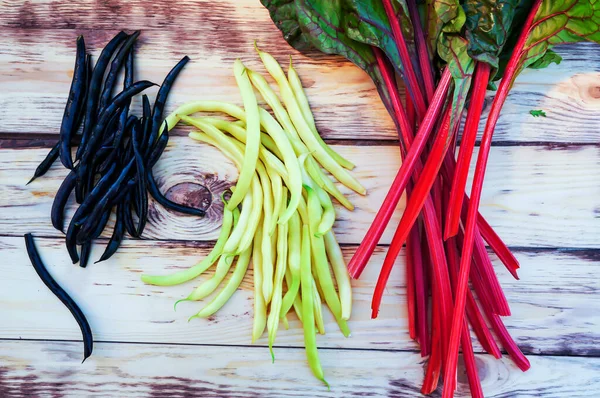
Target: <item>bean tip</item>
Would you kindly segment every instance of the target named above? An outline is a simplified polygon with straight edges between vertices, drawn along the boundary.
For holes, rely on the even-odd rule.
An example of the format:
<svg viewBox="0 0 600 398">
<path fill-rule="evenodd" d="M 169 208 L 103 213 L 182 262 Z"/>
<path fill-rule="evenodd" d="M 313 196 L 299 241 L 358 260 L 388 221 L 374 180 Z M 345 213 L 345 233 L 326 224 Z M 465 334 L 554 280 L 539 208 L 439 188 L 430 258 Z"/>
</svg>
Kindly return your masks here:
<svg viewBox="0 0 600 398">
<path fill-rule="evenodd" d="M 176 308 L 179 303 L 185 301 L 189 301 L 189 298 L 182 298 L 184 299 L 177 300 L 174 304 L 174 310 L 176 313 Z M 189 323 L 189 320 L 188 321 Z"/>
<path fill-rule="evenodd" d="M 189 318 L 188 319 L 188 324 L 192 319 L 200 317 L 196 314 L 197 315 L 194 315 Z"/>
</svg>

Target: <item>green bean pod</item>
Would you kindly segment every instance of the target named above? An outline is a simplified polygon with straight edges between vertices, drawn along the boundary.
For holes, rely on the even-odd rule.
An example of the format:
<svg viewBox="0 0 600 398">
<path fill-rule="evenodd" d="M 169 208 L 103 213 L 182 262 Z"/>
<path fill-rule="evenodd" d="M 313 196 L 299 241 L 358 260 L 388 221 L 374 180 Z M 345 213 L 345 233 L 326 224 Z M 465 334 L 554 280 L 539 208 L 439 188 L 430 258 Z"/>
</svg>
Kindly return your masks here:
<svg viewBox="0 0 600 398">
<path fill-rule="evenodd" d="M 209 254 L 203 259 L 195 265 L 187 269 L 168 275 L 154 276 L 156 275 L 142 275 L 141 278 L 144 283 L 160 286 L 170 286 L 182 284 L 195 278 L 211 267 L 222 253 L 224 245 L 230 234 L 233 224 L 233 212 L 225 206 L 223 214 L 223 219 L 220 234 L 214 246 Z M 237 207 L 234 211 L 239 214 Z"/>
<path fill-rule="evenodd" d="M 273 293 L 273 278 L 275 266 L 274 260 L 272 239 L 265 225 L 262 232 L 262 242 L 261 246 L 262 258 L 262 269 L 263 273 L 262 288 L 262 294 L 266 304 L 270 303 Z"/>
<path fill-rule="evenodd" d="M 301 296 L 298 291 L 293 302 L 293 307 L 299 321 L 302 322 L 302 307 Z M 292 276 L 289 267 L 286 269 L 285 278 L 286 284 L 288 287 L 291 286 L 292 282 Z"/>
<path fill-rule="evenodd" d="M 314 311 L 315 323 L 317 327 L 319 334 L 324 335 L 325 331 L 324 322 L 322 312 L 322 302 L 320 294 L 313 273 L 313 278 L 312 282 L 313 286 L 312 291 L 313 289 L 313 301 Z"/>
<path fill-rule="evenodd" d="M 355 166 L 353 163 L 343 157 L 324 142 L 317 130 L 313 115 L 306 95 L 297 71 L 293 68 L 292 57 L 290 54 L 290 61 L 288 71 L 288 81 L 301 112 L 308 126 L 321 147 L 338 163 L 343 167 L 351 171 Z"/>
<path fill-rule="evenodd" d="M 284 203 L 282 194 L 283 188 L 282 179 L 277 175 L 272 175 L 271 181 L 274 200 L 274 207 L 273 212 L 274 216 L 272 219 L 270 224 L 268 224 L 268 229 L 267 231 L 269 236 L 272 236 L 275 230 L 277 223 L 277 215 L 280 214 L 280 210 Z"/>
<path fill-rule="evenodd" d="M 309 230 L 308 226 L 304 224 L 302 232 L 301 253 L 301 284 L 302 306 L 305 350 L 310 368 L 315 376 L 329 387 L 329 385 L 325 379 L 318 355 L 316 340 L 315 322 L 313 300 L 314 294 L 312 273 L 311 266 L 311 252 Z"/>
<path fill-rule="evenodd" d="M 302 169 L 303 184 L 308 186 L 314 189 L 318 197 L 323 210 L 323 214 L 317 228 L 316 236 L 319 237 L 323 235 L 332 228 L 336 217 L 336 213 L 330 198 L 328 194 L 317 185 L 316 185 L 303 167 Z M 299 157 L 299 160 L 301 166 L 305 164 L 307 156 L 308 155 L 304 154 Z"/>
<path fill-rule="evenodd" d="M 277 95 L 270 86 L 266 80 L 261 74 L 251 70 L 248 70 L 248 75 L 252 84 L 259 92 L 265 101 L 271 108 L 277 120 L 288 136 L 293 146 L 298 146 L 303 145 L 300 140 L 300 138 L 286 110 L 280 101 Z"/>
<path fill-rule="evenodd" d="M 350 318 L 352 307 L 352 297 L 351 282 L 347 267 L 342 252 L 332 229 L 324 235 L 325 247 L 329 261 L 333 270 L 336 279 L 341 305 L 341 318 L 346 321 Z"/>
<path fill-rule="evenodd" d="M 259 193 L 260 189 L 260 182 L 254 172 L 251 180 L 252 184 L 250 194 L 243 197 L 242 209 L 239 223 L 233 230 L 223 249 L 223 253 L 228 254 L 238 254 L 246 249 L 251 243 L 251 238 L 254 234 L 259 219 L 262 206 L 262 198 Z M 195 132 L 188 134 L 191 138 L 209 143 L 213 143 L 240 168 L 242 163 L 241 156 L 241 150 L 234 142 L 213 126 L 200 120 L 182 116 L 182 119 L 199 128 L 206 132 L 206 134 Z M 237 187 L 233 187 L 231 191 L 237 191 Z"/>
<path fill-rule="evenodd" d="M 194 318 L 205 318 L 215 313 L 222 308 L 235 292 L 240 285 L 247 271 L 252 251 L 252 248 L 248 248 L 240 254 L 231 277 L 221 291 L 204 307 L 194 316 L 190 317 L 188 321 Z"/>
<path fill-rule="evenodd" d="M 284 163 L 288 172 L 289 180 L 288 188 L 290 191 L 290 199 L 285 211 L 279 218 L 279 223 L 287 223 L 296 210 L 302 194 L 302 180 L 300 166 L 295 153 L 286 134 L 277 121 L 264 109 L 260 108 L 259 112 L 261 120 L 265 125 L 267 132 L 275 141 L 282 154 Z"/>
<path fill-rule="evenodd" d="M 236 256 L 223 254 L 219 259 L 215 270 L 215 274 L 209 279 L 205 281 L 192 292 L 184 301 L 197 301 L 202 299 L 213 293 L 226 276 L 234 261 L 235 257 Z"/>
<path fill-rule="evenodd" d="M 232 209 L 239 205 L 250 189 L 259 155 L 260 137 L 260 119 L 257 101 L 245 67 L 238 58 L 234 63 L 234 75 L 242 96 L 246 118 L 246 124 L 247 140 L 242 165 L 236 187 L 227 206 Z"/>
<path fill-rule="evenodd" d="M 344 336 L 348 337 L 350 333 L 346 321 L 342 319 L 341 304 L 333 283 L 325 248 L 324 239 L 316 236 L 317 228 L 319 222 L 322 216 L 322 209 L 318 198 L 315 191 L 309 187 L 305 185 L 308 195 L 308 209 L 310 222 L 311 246 L 316 273 L 318 276 L 318 282 L 320 286 L 325 300 L 336 320 Z"/>
<path fill-rule="evenodd" d="M 301 232 L 301 222 L 299 214 L 296 212 L 290 220 L 288 224 L 288 251 L 287 255 L 288 263 L 288 268 L 290 271 L 290 280 L 286 282 L 288 287 L 287 291 L 283 299 L 280 313 L 280 317 L 284 317 L 288 313 L 294 302 L 298 294 L 300 283 Z"/>
<path fill-rule="evenodd" d="M 245 125 L 245 122 L 241 121 L 234 122 L 212 117 L 202 117 L 201 120 L 210 124 L 217 128 L 230 134 L 245 145 L 247 137 Z M 261 133 L 261 146 L 259 152 L 259 157 L 266 154 L 264 152 L 279 159 L 282 157 L 275 143 L 271 137 L 265 133 Z"/>
<path fill-rule="evenodd" d="M 270 312 L 267 321 L 267 326 L 269 339 L 268 340 L 269 348 L 273 363 L 275 359 L 273 351 L 273 346 L 278 328 L 282 303 L 283 285 L 283 280 L 285 275 L 285 271 L 287 267 L 288 245 L 288 224 L 279 224 L 277 230 L 277 252 L 276 269 L 275 273 L 273 293 L 270 305 Z M 287 198 L 287 191 L 284 187 L 283 196 Z"/>
<path fill-rule="evenodd" d="M 267 310 L 265 301 L 262 294 L 262 256 L 261 247 L 263 226 L 259 225 L 253 245 L 252 257 L 253 267 L 254 299 L 254 311 L 252 335 L 252 343 L 256 342 L 262 335 L 266 326 L 267 316 Z"/>
<path fill-rule="evenodd" d="M 250 80 L 273 111 L 277 119 L 287 134 L 294 148 L 296 155 L 300 156 L 301 154 L 310 152 L 301 140 L 287 112 L 279 100 L 276 93 L 272 90 L 264 77 L 260 74 L 253 71 L 249 71 Z M 322 171 L 312 156 L 309 156 L 308 167 L 308 171 L 315 183 L 329 192 L 346 207 L 353 211 L 353 206 Z M 339 157 L 339 155 L 323 142 L 325 148 L 333 152 Z M 342 158 L 348 165 L 349 162 Z"/>
<path fill-rule="evenodd" d="M 280 65 L 270 54 L 262 51 L 256 48 L 265 67 L 278 84 L 282 98 L 294 125 L 300 137 L 316 159 L 344 185 L 362 195 L 366 194 L 366 189 L 351 175 L 331 157 L 319 143 L 312 133 L 303 116 L 295 99 L 294 94 Z"/>
</svg>

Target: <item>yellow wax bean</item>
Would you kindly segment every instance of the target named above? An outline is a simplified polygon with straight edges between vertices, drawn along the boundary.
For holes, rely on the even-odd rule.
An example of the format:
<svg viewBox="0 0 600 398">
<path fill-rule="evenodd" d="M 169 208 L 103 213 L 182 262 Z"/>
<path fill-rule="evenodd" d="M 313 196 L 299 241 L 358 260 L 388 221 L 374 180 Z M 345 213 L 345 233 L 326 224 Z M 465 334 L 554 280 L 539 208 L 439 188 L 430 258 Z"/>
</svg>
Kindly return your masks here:
<svg viewBox="0 0 600 398">
<path fill-rule="evenodd" d="M 352 170 L 355 166 L 354 164 L 343 157 L 335 151 L 328 145 L 324 142 L 317 130 L 313 115 L 301 82 L 296 70 L 293 67 L 291 54 L 290 57 L 290 62 L 288 70 L 288 81 L 301 112 L 313 135 L 323 149 L 338 163 L 343 167 L 347 169 Z"/>
<path fill-rule="evenodd" d="M 253 245 L 252 255 L 253 269 L 254 295 L 254 314 L 252 334 L 252 343 L 256 342 L 262 335 L 266 326 L 267 314 L 266 304 L 262 294 L 262 255 L 261 251 L 262 233 L 263 226 L 259 225 Z"/>
<path fill-rule="evenodd" d="M 232 209 L 240 204 L 250 188 L 255 171 L 256 163 L 258 161 L 260 141 L 260 117 L 259 115 L 257 101 L 249 79 L 245 67 L 238 58 L 234 63 L 234 75 L 242 96 L 246 118 L 246 124 L 247 140 L 240 174 L 236 185 L 236 189 L 233 193 L 228 204 L 228 208 Z"/>
<path fill-rule="evenodd" d="M 298 294 L 300 283 L 300 268 L 301 246 L 301 222 L 299 214 L 296 212 L 289 221 L 288 226 L 288 268 L 290 271 L 290 279 L 287 283 L 288 289 L 283 299 L 281 308 L 280 317 L 286 316 L 293 304 Z"/>
<path fill-rule="evenodd" d="M 181 284 L 197 277 L 211 267 L 222 253 L 224 245 L 230 234 L 233 224 L 233 212 L 225 207 L 223 215 L 223 220 L 219 236 L 213 248 L 209 254 L 197 264 L 187 269 L 168 275 L 160 276 L 146 275 L 142 275 L 141 279 L 145 283 L 160 286 L 171 286 Z"/>
<path fill-rule="evenodd" d="M 313 302 L 314 296 L 313 282 L 311 267 L 311 255 L 310 240 L 308 226 L 304 225 L 302 233 L 301 254 L 301 287 L 302 303 L 303 323 L 305 347 L 308 362 L 313 374 L 327 385 L 320 362 L 317 349 L 315 325 L 315 318 Z"/>
<path fill-rule="evenodd" d="M 189 318 L 189 320 L 196 318 L 205 318 L 215 313 L 222 308 L 235 292 L 240 285 L 247 271 L 252 251 L 252 249 L 248 248 L 240 255 L 236 263 L 233 274 L 224 287 L 210 302 L 195 315 Z"/>
<path fill-rule="evenodd" d="M 292 90 L 282 69 L 278 62 L 269 54 L 257 49 L 260 57 L 265 67 L 278 84 L 280 89 L 281 96 L 292 121 L 300 137 L 316 159 L 344 185 L 362 195 L 366 194 L 366 189 L 351 175 L 331 157 L 319 143 L 306 123 L 297 103 Z"/>
<path fill-rule="evenodd" d="M 334 234 L 333 229 L 324 235 L 325 247 L 329 261 L 333 270 L 336 279 L 341 305 L 342 319 L 347 320 L 350 318 L 352 307 L 352 298 L 351 281 L 343 255 L 343 254 Z"/>
</svg>

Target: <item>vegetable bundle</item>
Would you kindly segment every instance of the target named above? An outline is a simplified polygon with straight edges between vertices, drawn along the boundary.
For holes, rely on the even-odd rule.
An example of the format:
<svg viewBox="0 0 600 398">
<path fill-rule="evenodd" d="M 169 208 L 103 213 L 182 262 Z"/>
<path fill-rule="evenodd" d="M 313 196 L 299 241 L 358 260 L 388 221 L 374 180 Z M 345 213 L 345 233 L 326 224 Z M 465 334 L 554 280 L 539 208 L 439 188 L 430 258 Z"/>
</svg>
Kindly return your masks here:
<svg viewBox="0 0 600 398">
<path fill-rule="evenodd" d="M 407 252 L 407 291 L 410 336 L 420 343 L 422 356 L 430 355 L 422 391 L 431 394 L 436 388 L 441 374 L 444 380 L 443 397 L 450 397 L 455 392 L 458 350 L 461 345 L 472 396 L 482 396 L 469 330 L 469 324 L 485 350 L 497 358 L 502 354 L 490 331 L 492 329 L 509 355 L 521 370 L 527 370 L 530 365 L 508 333 L 500 317 L 510 315 L 510 309 L 494 272 L 485 244 L 489 245 L 511 274 L 517 277 L 518 261 L 478 211 L 485 172 L 494 129 L 503 105 L 518 74 L 525 68 L 542 68 L 561 59 L 550 48 L 554 45 L 589 40 L 599 42 L 600 5 L 592 0 L 551 1 L 547 0 L 452 0 L 419 2 L 410 0 L 261 0 L 289 44 L 301 51 L 316 49 L 326 53 L 343 55 L 362 69 L 373 79 L 381 98 L 397 127 L 403 163 L 374 221 L 349 264 L 350 275 L 357 279 L 368 262 L 404 192 L 408 195 L 407 205 L 383 263 L 372 301 L 373 318 L 377 316 L 385 286 L 396 258 L 405 243 Z M 495 87 L 494 81 L 500 80 L 483 132 L 470 197 L 465 192 L 467 177 L 486 96 L 486 89 Z M 461 117 L 467 113 L 457 158 L 452 155 L 456 150 Z M 398 78 L 406 85 L 406 102 L 400 100 Z"/>
<path fill-rule="evenodd" d="M 288 328 L 287 315 L 292 309 L 303 324 L 307 359 L 315 376 L 326 383 L 317 352 L 315 332 L 325 334 L 321 302 L 327 304 L 345 337 L 350 334 L 347 322 L 350 316 L 352 303 L 350 279 L 342 253 L 332 229 L 336 216 L 331 196 L 351 210 L 352 206 L 321 168 L 330 172 L 343 184 L 361 194 L 367 192 L 348 171 L 355 165 L 334 151 L 322 140 L 318 132 L 299 77 L 290 60 L 287 76 L 277 61 L 269 54 L 256 48 L 266 69 L 278 85 L 283 103 L 262 75 L 245 67 L 239 59 L 234 64 L 234 75 L 240 90 L 244 107 L 215 101 L 197 101 L 179 106 L 165 121 L 167 129 L 182 121 L 196 128 L 189 136 L 218 148 L 235 163 L 241 173 L 231 195 L 223 198 L 225 204 L 222 229 L 213 249 L 202 261 L 190 268 L 170 275 L 160 276 L 142 275 L 142 281 L 159 286 L 177 285 L 194 279 L 216 264 L 213 275 L 198 286 L 185 298 L 176 302 L 201 300 L 216 291 L 220 283 L 225 285 L 193 318 L 205 318 L 219 310 L 240 285 L 252 258 L 254 285 L 254 316 L 252 341 L 259 339 L 266 328 L 268 332 L 268 344 L 273 358 L 273 347 L 280 320 Z M 237 120 L 231 121 L 210 117 L 190 117 L 197 112 L 221 112 Z M 275 115 L 258 106 L 254 90 L 258 91 Z M 235 266 L 228 281 L 224 282 L 235 260 Z"/>
<path fill-rule="evenodd" d="M 117 214 L 113 232 L 104 252 L 97 262 L 107 260 L 116 252 L 126 232 L 135 237 L 142 236 L 148 217 L 148 192 L 158 202 L 167 208 L 187 214 L 204 216 L 204 210 L 186 207 L 172 202 L 161 193 L 151 172 L 166 147 L 169 137 L 167 131 L 161 135 L 159 129 L 162 123 L 164 106 L 173 83 L 189 59 L 185 57 L 169 72 L 159 89 L 153 107 L 145 94 L 142 98 L 143 112 L 141 118 L 130 114 L 130 104 L 133 97 L 155 84 L 148 81 L 134 81 L 134 44 L 139 35 L 138 30 L 130 35 L 120 32 L 106 45 L 93 66 L 82 36 L 78 37 L 74 74 L 60 129 L 60 138 L 39 166 L 30 182 L 46 173 L 55 160 L 59 157 L 63 166 L 70 170 L 57 192 L 51 210 L 51 222 L 56 229 L 63 232 L 64 224 L 64 213 L 69 197 L 74 193 L 78 206 L 66 230 L 66 247 L 72 262 L 87 267 L 92 243 L 104 230 L 113 212 Z M 31 237 L 28 233 L 26 240 L 29 255 L 40 276 L 52 291 L 71 309 L 76 308 L 80 318 L 86 319 L 65 292 L 55 283 L 45 269 Z M 89 327 L 83 328 L 86 358 L 91 354 L 91 333 Z M 123 90 L 114 95 L 119 74 L 124 69 Z M 73 160 L 72 146 L 77 146 Z"/>
</svg>

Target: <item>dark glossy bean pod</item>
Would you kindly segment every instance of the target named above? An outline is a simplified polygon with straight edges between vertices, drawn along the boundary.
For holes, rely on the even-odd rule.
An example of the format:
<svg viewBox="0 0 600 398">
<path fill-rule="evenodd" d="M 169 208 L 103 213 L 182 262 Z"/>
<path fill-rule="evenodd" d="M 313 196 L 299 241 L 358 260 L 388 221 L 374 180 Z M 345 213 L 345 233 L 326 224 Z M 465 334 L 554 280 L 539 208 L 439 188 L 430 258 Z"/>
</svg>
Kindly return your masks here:
<svg viewBox="0 0 600 398">
<path fill-rule="evenodd" d="M 127 182 L 131 176 L 135 162 L 133 158 L 132 158 L 122 171 L 119 176 L 112 184 L 103 196 L 102 199 L 95 204 L 94 208 L 89 215 L 81 225 L 81 230 L 78 235 L 78 239 L 85 240 L 94 230 L 96 222 L 106 209 L 112 205 L 114 200 L 122 189 L 127 185 Z"/>
<path fill-rule="evenodd" d="M 82 219 L 87 216 L 106 193 L 114 182 L 118 178 L 117 165 L 113 164 L 109 170 L 100 179 L 89 194 L 84 200 L 78 208 L 72 218 L 71 223 L 74 222 L 80 224 Z"/>
<path fill-rule="evenodd" d="M 110 153 L 99 168 L 99 172 L 102 173 L 112 165 L 118 157 L 122 155 L 122 143 L 128 133 L 129 135 L 134 123 L 138 120 L 135 116 L 131 116 L 130 115 L 128 119 L 125 112 L 121 112 L 120 119 L 118 129 L 114 138 L 113 145 L 116 150 Z M 123 117 L 125 117 L 126 121 L 122 121 Z"/>
<path fill-rule="evenodd" d="M 104 111 L 98 122 L 89 136 L 87 145 L 81 156 L 81 160 L 79 170 L 79 179 L 84 180 L 84 176 L 90 171 L 89 166 L 89 160 L 97 149 L 97 144 L 102 142 L 103 133 L 108 123 L 118 110 L 135 95 L 156 84 L 147 81 L 140 81 L 135 83 L 131 86 L 125 89 L 114 97 L 112 101 Z"/>
<path fill-rule="evenodd" d="M 42 281 L 48 288 L 69 310 L 77 322 L 81 330 L 84 346 L 84 357 L 82 362 L 86 360 L 92 353 L 93 349 L 93 335 L 89 324 L 85 316 L 79 307 L 75 302 L 68 294 L 54 279 L 49 273 L 41 259 L 34 242 L 33 236 L 29 233 L 24 236 L 28 255 L 34 269 Z"/>
<path fill-rule="evenodd" d="M 169 139 L 169 135 L 168 126 L 165 130 L 161 135 L 153 146 L 151 151 L 148 156 L 148 160 L 147 165 L 148 168 L 153 168 L 157 162 L 164 151 L 168 144 Z"/>
<path fill-rule="evenodd" d="M 145 94 L 142 98 L 143 110 L 142 118 L 143 132 L 143 140 L 141 148 L 142 153 L 145 159 L 148 154 L 149 154 L 151 146 L 149 142 L 149 138 L 151 133 L 151 119 L 152 121 L 151 114 L 152 112 L 150 103 L 147 96 Z"/>
<path fill-rule="evenodd" d="M 147 221 L 148 213 L 148 202 L 145 173 L 145 166 L 142 151 L 142 147 L 144 139 L 141 123 L 135 123 L 132 134 L 134 157 L 136 162 L 137 178 L 137 189 L 134 196 L 137 204 L 138 224 L 136 231 L 138 237 L 141 237 Z"/>
<path fill-rule="evenodd" d="M 77 38 L 77 47 L 73 78 L 60 129 L 60 159 L 62 164 L 69 169 L 73 169 L 73 164 L 71 152 L 71 145 L 72 137 L 76 132 L 79 126 L 78 124 L 82 119 L 80 115 L 81 110 L 86 98 L 87 74 L 87 66 L 86 62 L 87 58 L 84 39 L 82 35 Z"/>
<path fill-rule="evenodd" d="M 107 245 L 105 250 L 100 258 L 96 263 L 98 263 L 107 260 L 116 252 L 120 245 L 124 236 L 125 228 L 124 230 L 123 215 L 123 204 L 118 204 L 116 212 L 116 219 L 115 224 L 112 235 Z"/>
<path fill-rule="evenodd" d="M 52 224 L 54 228 L 62 232 L 64 227 L 64 209 L 69 197 L 75 186 L 76 182 L 76 173 L 73 169 L 63 181 L 57 192 L 52 206 L 51 213 L 51 218 Z"/>
<path fill-rule="evenodd" d="M 164 196 L 160 191 L 154 178 L 152 170 L 148 167 L 146 172 L 147 180 L 147 184 L 148 190 L 154 199 L 164 207 L 168 209 L 173 210 L 185 214 L 193 215 L 201 217 L 205 216 L 205 210 L 190 207 L 175 203 Z"/>
<path fill-rule="evenodd" d="M 65 238 L 65 245 L 67 249 L 69 255 L 73 264 L 79 263 L 79 255 L 77 249 L 76 238 L 80 230 L 80 226 L 75 222 L 71 221 L 68 226 Z"/>
<path fill-rule="evenodd" d="M 128 54 L 132 51 L 132 47 L 140 34 L 140 31 L 136 31 L 131 35 L 130 35 L 121 47 L 113 59 L 108 73 L 104 82 L 104 86 L 99 103 L 99 114 L 101 114 L 111 100 L 112 95 L 117 79 L 119 72 L 126 61 Z"/>
<path fill-rule="evenodd" d="M 119 107 L 129 100 L 133 96 L 155 84 L 147 81 L 141 81 L 135 83 L 130 87 L 126 89 L 115 97 L 111 103 L 105 110 L 90 136 L 87 147 L 82 156 L 78 173 L 78 180 L 82 181 L 86 181 L 86 176 L 88 176 L 91 171 L 89 161 L 97 150 L 97 146 L 101 142 L 107 123 L 119 111 Z"/>
<path fill-rule="evenodd" d="M 101 235 L 105 228 L 112 213 L 112 208 L 108 208 L 101 217 L 95 230 L 91 235 L 91 239 L 96 239 Z"/>
<path fill-rule="evenodd" d="M 44 160 L 40 163 L 36 169 L 32 178 L 28 181 L 26 185 L 27 185 L 33 181 L 37 178 L 43 176 L 47 172 L 59 155 L 59 148 L 60 144 L 58 141 L 51 149 L 46 156 Z"/>
<path fill-rule="evenodd" d="M 128 234 L 133 238 L 140 238 L 137 234 L 137 230 L 136 230 L 133 218 L 133 214 L 130 202 L 130 198 L 123 203 L 124 208 L 123 209 L 123 220 L 125 228 Z"/>
<path fill-rule="evenodd" d="M 128 35 L 121 31 L 106 45 L 99 56 L 95 66 L 91 74 L 86 102 L 83 131 L 81 141 L 76 153 L 76 159 L 80 159 L 87 145 L 87 143 L 97 119 L 97 110 L 100 92 L 106 69 L 112 57 L 120 45 L 128 36 Z"/>
<path fill-rule="evenodd" d="M 154 103 L 151 131 L 149 139 L 150 144 L 153 144 L 158 136 L 160 126 L 162 122 L 164 109 L 167 98 L 173 84 L 180 72 L 190 59 L 186 56 L 180 60 L 166 76 L 158 92 Z"/>
<path fill-rule="evenodd" d="M 79 265 L 82 268 L 86 268 L 90 257 L 91 249 L 92 245 L 92 241 L 91 240 L 86 242 L 81 246 L 81 251 Z"/>
<path fill-rule="evenodd" d="M 136 180 L 135 178 L 131 178 L 127 183 L 123 189 L 118 193 L 116 197 L 112 200 L 112 204 L 118 204 L 124 201 L 127 196 L 132 192 L 136 185 Z"/>
</svg>

